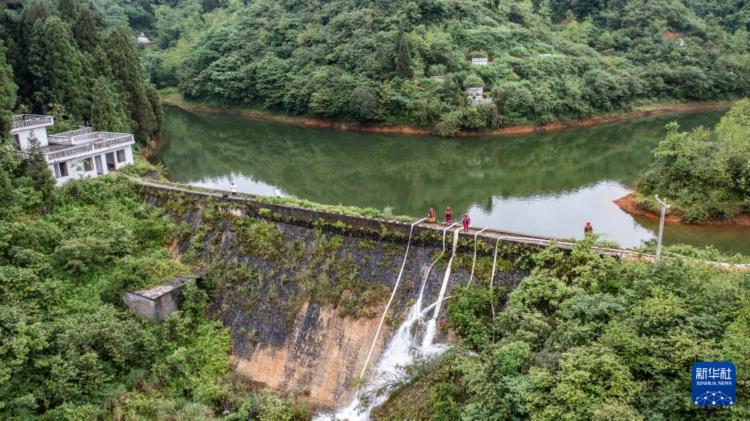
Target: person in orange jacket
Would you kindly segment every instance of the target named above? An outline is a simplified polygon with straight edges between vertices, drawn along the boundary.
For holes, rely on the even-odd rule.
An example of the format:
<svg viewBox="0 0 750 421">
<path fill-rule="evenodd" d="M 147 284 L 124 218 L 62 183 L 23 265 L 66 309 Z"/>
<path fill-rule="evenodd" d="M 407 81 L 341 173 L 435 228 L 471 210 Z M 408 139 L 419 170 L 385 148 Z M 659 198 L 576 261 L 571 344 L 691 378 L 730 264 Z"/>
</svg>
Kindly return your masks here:
<svg viewBox="0 0 750 421">
<path fill-rule="evenodd" d="M 448 206 L 446 210 L 444 215 L 445 217 L 445 223 L 449 225 L 451 225 L 452 224 L 453 212 L 449 206 Z"/>
<path fill-rule="evenodd" d="M 584 234 L 587 235 L 593 234 L 593 227 L 590 222 L 587 222 L 585 227 L 584 228 Z"/>
<path fill-rule="evenodd" d="M 470 222 L 470 218 L 468 214 L 469 213 L 465 213 L 463 217 L 462 221 L 464 232 L 468 232 L 469 230 Z"/>
<path fill-rule="evenodd" d="M 435 212 L 433 208 L 430 208 L 428 212 L 428 223 L 433 224 L 435 223 Z"/>
</svg>

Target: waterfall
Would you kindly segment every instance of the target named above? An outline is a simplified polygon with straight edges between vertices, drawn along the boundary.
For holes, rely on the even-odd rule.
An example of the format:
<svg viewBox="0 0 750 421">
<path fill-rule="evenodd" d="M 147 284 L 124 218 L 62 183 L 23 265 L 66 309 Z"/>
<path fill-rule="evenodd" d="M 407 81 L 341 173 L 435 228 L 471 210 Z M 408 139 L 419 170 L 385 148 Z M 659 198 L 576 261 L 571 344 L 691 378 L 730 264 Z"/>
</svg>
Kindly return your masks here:
<svg viewBox="0 0 750 421">
<path fill-rule="evenodd" d="M 314 417 L 314 421 L 334 420 L 365 421 L 370 420 L 370 413 L 373 408 L 385 402 L 392 387 L 406 375 L 405 368 L 413 363 L 417 359 L 428 355 L 423 348 L 418 345 L 418 335 L 412 335 L 413 326 L 421 321 L 423 297 L 426 283 L 432 269 L 445 253 L 446 231 L 457 224 L 453 224 L 443 230 L 443 248 L 442 252 L 425 271 L 418 298 L 409 310 L 406 319 L 397 330 L 375 367 L 368 381 L 357 394 L 352 402 L 346 407 L 333 414 L 322 414 Z M 432 356 L 444 348 L 433 347 L 428 354 Z M 408 254 L 408 244 L 399 279 L 401 278 Z M 457 236 L 454 240 L 453 253 L 455 255 Z M 428 307 L 436 306 L 442 301 L 438 301 Z"/>
<path fill-rule="evenodd" d="M 420 289 L 419 297 L 417 301 L 418 309 L 421 313 L 421 307 L 424 290 L 430 273 L 438 261 L 442 258 L 445 253 L 446 249 L 445 243 L 447 230 L 456 225 L 457 224 L 453 224 L 443 229 L 442 251 L 440 255 L 434 260 L 426 272 L 422 281 Z"/>
<path fill-rule="evenodd" d="M 408 256 L 413 232 L 414 226 L 425 220 L 427 218 L 424 218 L 412 224 L 410 228 L 409 237 L 404 257 L 401 268 L 391 295 L 382 315 L 372 343 L 361 372 L 360 379 L 363 379 L 365 374 L 371 357 L 384 321 L 391 304 L 395 296 L 402 277 Z"/>
<path fill-rule="evenodd" d="M 423 352 L 430 353 L 434 353 L 442 351 L 444 347 L 436 347 L 432 344 L 436 335 L 437 321 L 445 294 L 447 287 L 448 281 L 450 277 L 452 268 L 452 262 L 455 257 L 458 243 L 460 228 L 459 228 L 454 231 L 452 250 L 452 253 L 447 265 L 443 281 L 435 307 L 432 319 L 428 322 L 425 335 L 423 341 L 422 348 Z"/>
<path fill-rule="evenodd" d="M 332 420 L 369 421 L 372 408 L 383 403 L 388 397 L 387 393 L 375 394 L 384 388 L 386 391 L 405 375 L 405 367 L 411 365 L 419 354 L 414 345 L 414 339 L 411 333 L 412 327 L 419 320 L 420 316 L 416 302 L 409 311 L 407 318 L 398 329 L 375 367 L 371 377 L 363 388 L 357 394 L 352 402 L 345 408 L 332 415 L 315 416 L 314 421 Z M 363 396 L 368 396 L 369 400 L 364 400 Z"/>
</svg>

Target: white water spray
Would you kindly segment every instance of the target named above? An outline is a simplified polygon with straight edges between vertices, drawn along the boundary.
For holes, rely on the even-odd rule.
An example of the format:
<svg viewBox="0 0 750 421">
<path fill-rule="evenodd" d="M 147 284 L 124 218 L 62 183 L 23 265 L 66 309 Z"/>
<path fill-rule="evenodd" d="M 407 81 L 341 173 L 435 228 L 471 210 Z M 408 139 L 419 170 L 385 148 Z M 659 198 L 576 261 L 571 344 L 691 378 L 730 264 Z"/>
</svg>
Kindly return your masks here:
<svg viewBox="0 0 750 421">
<path fill-rule="evenodd" d="M 397 330 L 374 369 L 366 385 L 360 389 L 352 402 L 345 408 L 333 414 L 315 416 L 314 421 L 335 420 L 362 421 L 369 421 L 372 408 L 383 403 L 388 397 L 387 393 L 399 380 L 403 379 L 406 374 L 405 368 L 413 363 L 415 359 L 426 355 L 423 348 L 417 345 L 418 337 L 412 334 L 412 328 L 422 317 L 422 304 L 425 285 L 432 269 L 445 253 L 445 248 L 446 231 L 457 224 L 454 224 L 443 229 L 443 249 L 441 254 L 426 270 L 417 300 L 410 309 L 406 319 Z M 408 253 L 408 246 L 402 267 L 402 272 L 398 275 L 400 280 Z M 441 300 L 427 308 L 438 305 Z"/>
<path fill-rule="evenodd" d="M 425 287 L 429 276 L 433 268 L 436 264 L 443 256 L 446 250 L 446 236 L 447 230 L 458 224 L 453 224 L 443 229 L 442 251 L 440 255 L 434 260 L 428 269 L 425 274 L 421 285 L 420 290 L 419 296 L 417 302 L 417 307 L 418 311 L 421 311 L 422 300 Z"/>
<path fill-rule="evenodd" d="M 444 347 L 436 347 L 433 345 L 434 339 L 436 335 L 437 321 L 445 294 L 452 269 L 452 263 L 455 257 L 458 243 L 460 228 L 459 228 L 454 231 L 452 249 L 452 253 L 447 265 L 442 285 L 435 306 L 435 310 L 432 319 L 430 319 L 427 325 L 426 332 L 423 340 L 422 347 L 423 352 L 428 353 L 434 353 L 442 351 Z"/>
<path fill-rule="evenodd" d="M 376 344 L 386 316 L 392 302 L 395 296 L 403 274 L 411 243 L 414 226 L 427 219 L 425 218 L 411 224 L 409 236 L 405 253 L 401 268 L 391 295 L 382 315 L 367 357 L 360 375 L 360 379 L 363 379 L 365 374 L 371 357 Z"/>
</svg>

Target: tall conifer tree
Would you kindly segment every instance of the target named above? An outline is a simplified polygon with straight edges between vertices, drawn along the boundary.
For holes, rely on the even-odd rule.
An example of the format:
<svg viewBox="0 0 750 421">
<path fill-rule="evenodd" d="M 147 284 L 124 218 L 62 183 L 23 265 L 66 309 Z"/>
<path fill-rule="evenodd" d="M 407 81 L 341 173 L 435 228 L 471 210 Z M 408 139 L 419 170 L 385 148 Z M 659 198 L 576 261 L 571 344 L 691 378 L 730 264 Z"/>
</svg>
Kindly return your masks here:
<svg viewBox="0 0 750 421">
<path fill-rule="evenodd" d="M 11 111 L 14 107 L 16 102 L 17 87 L 13 79 L 13 72 L 11 67 L 6 60 L 6 50 L 1 40 L 0 42 L 0 139 L 2 139 L 11 128 Z"/>
<path fill-rule="evenodd" d="M 132 34 L 126 27 L 122 26 L 112 31 L 107 40 L 107 52 L 112 70 L 113 76 L 117 83 L 120 92 L 125 93 L 127 106 L 130 117 L 136 124 L 134 129 L 137 139 L 144 142 L 152 138 L 154 134 L 158 132 L 159 128 L 157 119 L 154 113 L 154 106 L 161 106 L 157 104 L 151 104 L 147 92 L 145 78 Z"/>
<path fill-rule="evenodd" d="M 100 77 L 95 80 L 93 91 L 93 96 L 96 100 L 96 105 L 92 108 L 91 125 L 95 130 L 100 131 L 129 132 L 131 129 L 131 122 L 124 104 L 119 94 L 115 90 L 110 82 L 104 77 Z"/>
<path fill-rule="evenodd" d="M 69 112 L 77 116 L 82 116 L 89 108 L 88 93 L 84 82 L 81 56 L 77 49 L 69 28 L 57 16 L 52 16 L 43 21 L 36 21 L 29 51 L 30 71 L 33 77 L 33 84 L 35 88 L 34 99 L 39 108 L 53 102 L 63 104 Z"/>
<path fill-rule="evenodd" d="M 399 30 L 396 47 L 397 49 L 397 56 L 396 71 L 399 76 L 403 78 L 410 78 L 413 76 L 413 72 L 411 68 L 411 53 L 408 41 L 402 24 Z"/>
</svg>

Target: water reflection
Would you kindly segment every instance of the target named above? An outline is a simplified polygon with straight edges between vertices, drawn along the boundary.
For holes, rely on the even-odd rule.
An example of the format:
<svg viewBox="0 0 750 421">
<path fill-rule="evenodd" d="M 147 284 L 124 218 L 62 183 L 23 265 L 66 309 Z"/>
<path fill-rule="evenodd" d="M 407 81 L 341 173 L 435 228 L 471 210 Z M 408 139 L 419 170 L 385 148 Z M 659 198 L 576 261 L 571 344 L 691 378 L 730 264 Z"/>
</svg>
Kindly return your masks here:
<svg viewBox="0 0 750 421">
<path fill-rule="evenodd" d="M 164 136 L 155 155 L 166 167 L 175 181 L 225 189 L 234 181 L 242 192 L 271 195 L 276 186 L 286 194 L 322 203 L 394 208 L 395 213 L 419 216 L 432 206 L 440 213 L 448 204 L 459 214 L 469 211 L 475 224 L 533 234 L 579 238 L 585 221 L 591 221 L 597 231 L 609 233 L 609 238 L 625 246 L 634 246 L 652 237 L 656 226 L 649 220 L 636 219 L 619 210 L 612 201 L 626 194 L 632 184 L 651 161 L 651 150 L 665 134 L 664 124 L 677 119 L 684 128 L 713 125 L 723 113 L 713 112 L 661 116 L 598 127 L 513 137 L 449 139 L 328 131 L 229 116 L 201 115 L 165 106 Z M 707 228 L 694 236 L 692 227 L 670 227 L 665 240 L 678 239 L 699 245 L 715 243 L 721 249 L 750 251 L 750 230 Z"/>
</svg>

